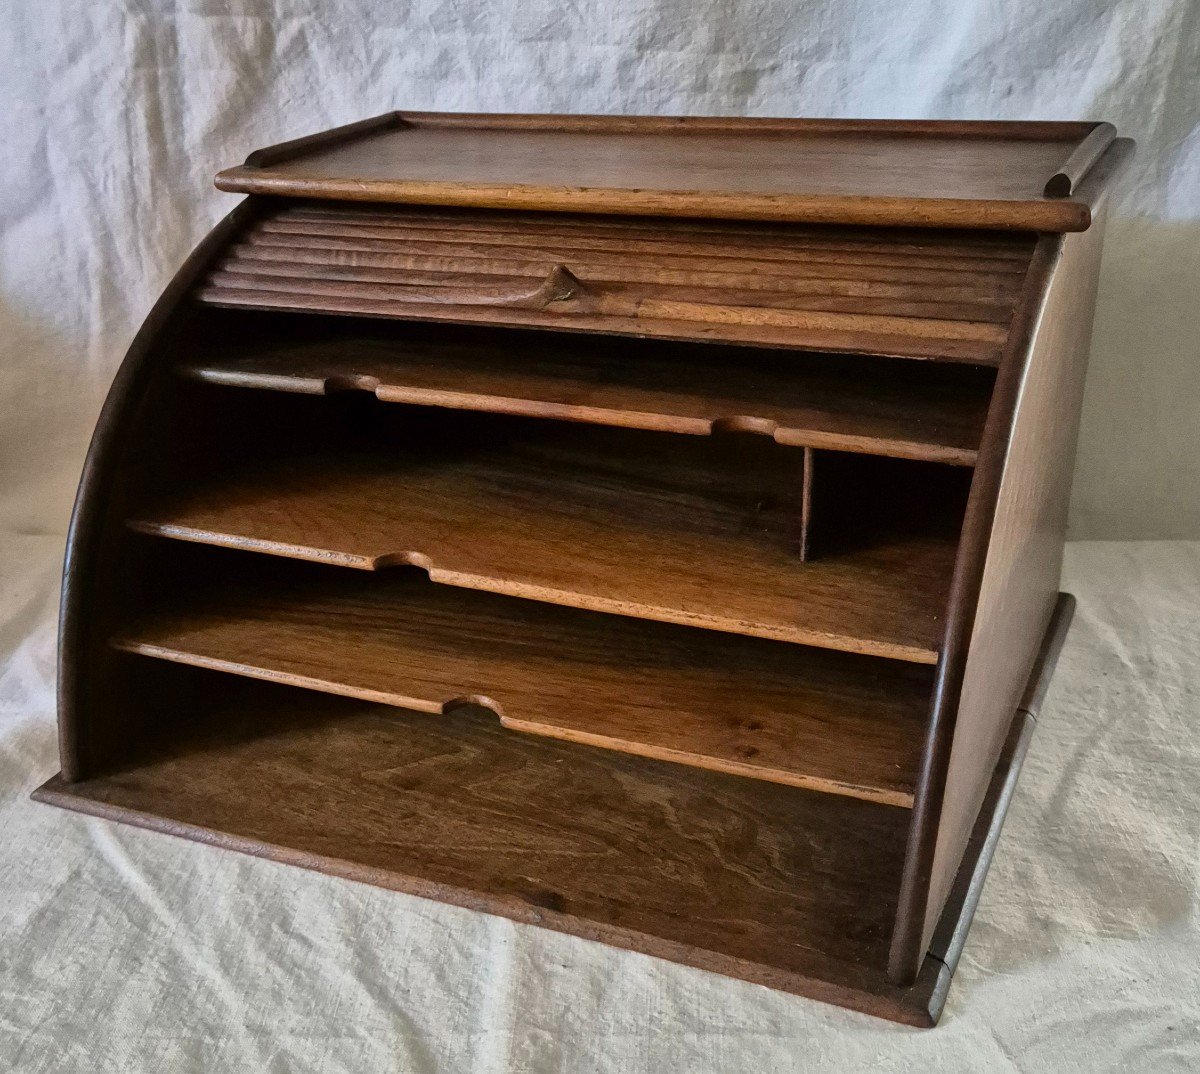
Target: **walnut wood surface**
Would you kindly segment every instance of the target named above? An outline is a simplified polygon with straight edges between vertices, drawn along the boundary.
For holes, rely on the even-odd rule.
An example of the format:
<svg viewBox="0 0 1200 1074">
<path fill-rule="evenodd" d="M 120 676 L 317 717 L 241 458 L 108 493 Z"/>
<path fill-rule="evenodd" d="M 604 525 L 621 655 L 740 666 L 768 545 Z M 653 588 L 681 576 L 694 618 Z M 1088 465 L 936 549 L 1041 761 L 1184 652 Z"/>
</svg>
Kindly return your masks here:
<svg viewBox="0 0 1200 1074">
<path fill-rule="evenodd" d="M 216 305 L 316 311 L 762 344 L 787 348 L 843 351 L 995 364 L 1000 353 L 1033 246 L 1029 235 L 803 228 L 711 222 L 686 228 L 673 221 L 471 211 L 286 203 L 248 228 L 198 292 L 202 300 Z"/>
<path fill-rule="evenodd" d="M 867 505 L 900 491 L 913 510 L 865 510 L 857 538 L 810 562 L 800 562 L 802 453 L 756 436 L 697 438 L 378 404 L 358 396 L 343 417 L 359 439 L 329 429 L 335 400 L 278 395 L 269 408 L 233 411 L 234 403 L 259 402 L 258 394 L 212 390 L 220 399 L 191 405 L 193 421 L 270 435 L 243 448 L 226 441 L 226 454 L 165 482 L 163 492 L 135 512 L 130 521 L 141 532 L 368 569 L 415 563 L 438 582 L 577 607 L 933 664 L 961 517 L 953 494 L 936 503 L 944 481 L 969 476 L 956 468 L 864 456 L 858 499 Z"/>
<path fill-rule="evenodd" d="M 107 777 L 43 789 L 41 797 L 216 843 L 523 920 L 855 1006 L 850 988 L 882 994 L 899 1007 L 882 974 L 901 858 L 905 811 L 843 797 L 824 795 L 509 732 L 466 713 L 432 717 L 227 677 L 214 684 L 191 672 L 172 695 L 146 688 L 161 703 L 153 731 L 134 745 L 126 768 Z"/>
<path fill-rule="evenodd" d="M 509 728 L 908 807 L 932 682 L 932 670 L 917 666 L 573 610 L 435 585 L 417 571 L 368 576 L 339 570 L 216 552 L 176 548 L 162 575 L 169 598 L 121 633 L 117 646 L 139 653 L 432 712 L 470 703 L 492 709 Z M 165 578 L 197 578 L 192 587 L 169 590 Z"/>
<path fill-rule="evenodd" d="M 1088 351 L 1103 229 L 1103 204 L 1098 225 L 1085 236 L 1043 237 L 1030 275 L 1030 290 L 1013 330 L 1012 348 L 1000 370 L 964 525 L 964 535 L 947 614 L 946 648 L 939 669 L 925 757 L 920 775 L 890 972 L 900 983 L 916 973 L 950 889 L 1008 727 L 1008 714 L 1018 705 L 1056 603 L 1076 433 Z"/>
<path fill-rule="evenodd" d="M 510 332 L 478 332 L 333 318 L 304 318 L 298 326 L 290 315 L 237 314 L 222 320 L 185 372 L 213 384 L 324 395 L 352 389 L 372 392 L 383 401 L 476 410 L 696 435 L 742 430 L 773 436 L 777 443 L 966 465 L 974 464 L 993 374 L 963 367 L 832 356 L 778 355 L 748 349 L 689 345 Z"/>
<path fill-rule="evenodd" d="M 952 879 L 1005 733 L 1003 712 L 1020 705 L 1026 681 L 1057 600 L 1077 435 L 1091 335 L 1104 225 L 1103 212 L 1086 235 L 1067 237 L 1024 370 L 994 516 L 958 708 L 931 878 L 930 904 L 926 911 L 926 932 L 933 930 Z"/>
<path fill-rule="evenodd" d="M 404 121 L 397 112 L 391 112 L 340 126 L 251 152 L 244 164 L 255 167 L 265 167 L 302 156 L 316 149 L 326 150 L 336 145 L 351 141 L 365 134 L 402 126 Z"/>
<path fill-rule="evenodd" d="M 812 923 L 806 934 L 813 947 L 791 952 L 791 960 L 810 959 L 810 975 L 779 968 L 779 958 L 763 963 L 719 953 L 708 929 L 684 942 L 628 928 L 630 910 L 609 904 L 605 913 L 586 917 L 553 898 L 557 886 L 532 887 L 527 869 L 499 884 L 483 884 L 483 869 L 470 874 L 472 886 L 451 886 L 431 879 L 428 867 L 418 872 L 410 862 L 435 858 L 437 843 L 419 843 L 417 855 L 396 854 L 407 842 L 385 839 L 386 864 L 374 864 L 381 843 L 363 840 L 355 826 L 337 825 L 322 832 L 320 813 L 260 808 L 251 816 L 230 806 L 243 791 L 227 762 L 236 757 L 254 787 L 267 775 L 266 800 L 275 786 L 293 786 L 285 777 L 290 763 L 321 789 L 316 799 L 336 802 L 347 786 L 361 788 L 363 780 L 324 781 L 337 765 L 307 764 L 296 749 L 272 749 L 286 737 L 292 743 L 310 731 L 319 735 L 321 722 L 373 711 L 355 702 L 242 680 L 228 680 L 209 672 L 122 655 L 121 660 L 142 665 L 135 689 L 112 700 L 138 710 L 132 722 L 146 726 L 147 732 L 126 743 L 126 766 L 110 778 L 68 783 L 57 775 L 33 793 L 39 801 L 361 881 L 438 899 L 670 959 L 922 1027 L 937 1024 L 962 950 L 1033 726 L 1033 717 L 1018 711 L 930 949 L 912 986 L 895 987 L 870 963 L 841 948 L 846 936 L 858 936 L 856 899 L 871 892 L 872 905 L 884 893 L 852 882 L 848 873 L 806 872 L 819 862 L 807 852 L 787 863 L 794 871 L 787 885 L 774 890 L 793 892 L 796 904 L 813 909 Z M 851 868 L 866 864 L 876 882 L 888 882 L 870 853 L 872 817 L 856 813 L 863 803 L 837 798 L 821 799 L 810 794 L 801 814 L 812 830 L 789 823 L 781 831 L 808 838 L 813 849 L 827 846 L 820 824 L 829 823 L 849 847 Z M 1072 599 L 1063 595 L 1024 695 L 1029 699 L 1043 694 L 1070 615 Z M 830 910 L 851 913 L 850 931 L 835 936 L 833 954 L 822 959 L 820 898 L 831 892 Z M 377 833 L 393 814 L 389 808 L 373 811 L 360 792 L 350 796 L 356 808 L 338 813 Z M 676 784 L 666 766 L 646 766 L 654 782 L 652 800 L 674 808 L 680 799 L 661 796 Z M 514 847 L 495 826 L 487 839 L 489 868 L 507 868 L 513 861 L 502 849 Z M 603 772 L 622 775 L 620 786 L 637 793 L 623 769 L 629 760 L 613 754 Z M 535 824 L 545 813 L 508 809 L 504 817 Z M 396 714 L 376 709 L 382 734 L 394 733 Z M 677 823 L 692 814 L 671 810 L 668 832 L 691 833 Z M 178 735 L 175 722 L 161 719 L 162 711 L 189 716 Z M 700 875 L 710 877 L 712 860 L 692 855 Z M 703 798 L 708 808 L 727 799 L 706 787 Z M 638 826 L 655 823 L 638 801 Z M 714 778 L 694 771 L 673 773 L 687 780 Z M 567 782 L 573 796 L 595 781 Z M 472 721 L 469 731 L 496 734 L 486 724 Z M 879 846 L 889 861 L 893 852 L 883 832 Z M 424 824 L 442 815 L 437 808 L 422 812 Z M 325 744 L 317 742 L 313 755 L 326 762 Z M 471 827 L 454 823 L 450 831 L 470 836 Z M 722 876 L 724 884 L 745 876 L 740 870 Z M 283 804 L 296 802 L 294 795 L 279 793 Z M 863 949 L 878 942 L 868 930 Z M 427 765 L 417 765 L 417 777 L 426 777 Z M 505 737 L 499 741 L 505 749 L 516 744 Z M 211 775 L 204 772 L 205 757 L 212 763 Z M 413 788 L 412 780 L 400 782 L 405 792 Z M 445 732 L 445 725 L 422 729 Z M 569 832 L 569 822 L 554 830 Z M 474 760 L 488 761 L 482 750 Z M 216 756 L 204 751 L 217 745 Z M 550 816 L 565 822 L 565 813 Z"/>
<path fill-rule="evenodd" d="M 228 169 L 216 178 L 220 189 L 262 194 L 470 206 L 505 206 L 549 210 L 868 224 L 1062 231 L 1085 230 L 1091 219 L 1086 201 L 1045 198 L 1046 183 L 1063 168 L 1098 124 L 873 123 L 858 121 L 656 119 L 631 117 L 444 116 L 399 112 L 395 120 L 349 141 L 337 131 L 302 154 L 289 149 L 271 163 Z M 259 151 L 258 163 L 272 160 L 272 150 Z"/>
</svg>

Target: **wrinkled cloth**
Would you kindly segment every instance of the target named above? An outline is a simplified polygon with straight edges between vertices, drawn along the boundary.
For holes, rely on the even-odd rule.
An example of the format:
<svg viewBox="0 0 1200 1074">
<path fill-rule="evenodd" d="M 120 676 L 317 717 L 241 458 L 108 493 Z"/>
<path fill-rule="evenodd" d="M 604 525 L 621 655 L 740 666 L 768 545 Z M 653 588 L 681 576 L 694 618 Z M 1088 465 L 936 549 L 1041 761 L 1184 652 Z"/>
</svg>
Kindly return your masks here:
<svg viewBox="0 0 1200 1074">
<path fill-rule="evenodd" d="M 1197 654 L 1200 650 L 1200 543 L 1089 543 L 1068 545 L 1065 585 L 1080 598 L 1077 615 L 1043 712 L 940 1027 L 917 1031 L 689 968 L 472 912 L 65 812 L 29 801 L 29 792 L 57 769 L 52 711 L 57 540 L 6 535 L 0 568 L 0 1069 L 26 1072 L 221 1071 L 583 1072 L 924 1071 L 1191 1071 L 1200 1069 L 1200 822 Z"/>
<path fill-rule="evenodd" d="M 1113 195 L 1072 508 L 1075 539 L 1200 538 L 1200 371 L 1195 342 L 1200 336 L 1200 8 L 1196 0 L 907 0 L 767 0 L 743 5 L 651 0 L 479 3 L 288 0 L 105 0 L 11 0 L 0 9 L 0 478 L 31 482 L 30 470 L 52 465 L 53 492 L 20 527 L 60 527 L 79 445 L 127 343 L 151 304 L 191 249 L 238 198 L 214 190 L 211 177 L 258 147 L 393 109 L 421 110 L 1004 119 L 1105 119 L 1139 142 L 1137 155 Z"/>
</svg>

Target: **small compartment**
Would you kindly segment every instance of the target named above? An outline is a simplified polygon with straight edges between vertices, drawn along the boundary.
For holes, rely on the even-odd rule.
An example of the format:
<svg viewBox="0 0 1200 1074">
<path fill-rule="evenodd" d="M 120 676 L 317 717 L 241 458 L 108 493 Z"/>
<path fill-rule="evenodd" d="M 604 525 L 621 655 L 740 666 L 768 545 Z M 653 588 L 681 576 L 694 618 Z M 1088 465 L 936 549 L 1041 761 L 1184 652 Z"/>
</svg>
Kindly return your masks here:
<svg viewBox="0 0 1200 1074">
<path fill-rule="evenodd" d="M 405 564 L 421 566 L 437 582 L 596 610 L 927 663 L 935 663 L 959 520 L 917 514 L 897 522 L 877 514 L 887 537 L 803 563 L 804 451 L 744 432 L 695 437 L 383 403 L 358 393 L 319 398 L 181 384 L 176 419 L 189 430 L 175 441 L 187 445 L 187 456 L 163 455 L 157 488 L 133 503 L 130 523 L 142 532 L 369 569 Z M 935 464 L 905 463 L 915 485 L 928 473 L 956 473 L 964 489 L 970 471 Z"/>
<path fill-rule="evenodd" d="M 839 560 L 869 554 L 910 538 L 914 533 L 957 534 L 962 525 L 971 474 L 962 470 L 852 453 L 806 450 L 801 551 L 806 560 Z"/>
</svg>

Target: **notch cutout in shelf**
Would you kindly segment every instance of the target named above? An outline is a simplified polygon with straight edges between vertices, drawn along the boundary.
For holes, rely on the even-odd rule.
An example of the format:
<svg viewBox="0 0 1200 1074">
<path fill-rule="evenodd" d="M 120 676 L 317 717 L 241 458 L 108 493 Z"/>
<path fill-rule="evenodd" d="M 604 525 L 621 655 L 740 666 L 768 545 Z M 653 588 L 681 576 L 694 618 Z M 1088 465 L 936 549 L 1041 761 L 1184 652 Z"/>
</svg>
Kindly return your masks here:
<svg viewBox="0 0 1200 1074">
<path fill-rule="evenodd" d="M 571 606 L 925 663 L 936 663 L 944 596 L 948 588 L 957 531 L 954 521 L 911 517 L 860 548 L 801 562 L 802 452 L 747 434 L 701 438 L 382 404 L 357 394 L 328 398 L 231 392 L 197 385 L 177 417 L 196 431 L 181 438 L 192 458 L 163 458 L 164 480 L 144 493 L 129 520 L 139 532 L 372 570 L 399 561 L 424 564 L 436 582 Z"/>
<path fill-rule="evenodd" d="M 973 466 L 994 376 L 993 369 L 853 356 L 792 354 L 748 348 L 506 330 L 400 324 L 358 318 L 205 309 L 196 337 L 180 343 L 191 352 L 180 368 L 189 377 L 227 386 L 307 394 L 365 390 L 386 401 L 695 435 L 730 429 L 754 432 L 789 446 L 851 451 Z"/>
<path fill-rule="evenodd" d="M 907 808 L 912 798 L 933 673 L 930 667 L 583 611 L 436 585 L 415 570 L 370 574 L 166 542 L 145 542 L 139 612 L 112 641 L 123 652 L 441 715 L 470 703 L 488 708 L 505 728 Z"/>
</svg>

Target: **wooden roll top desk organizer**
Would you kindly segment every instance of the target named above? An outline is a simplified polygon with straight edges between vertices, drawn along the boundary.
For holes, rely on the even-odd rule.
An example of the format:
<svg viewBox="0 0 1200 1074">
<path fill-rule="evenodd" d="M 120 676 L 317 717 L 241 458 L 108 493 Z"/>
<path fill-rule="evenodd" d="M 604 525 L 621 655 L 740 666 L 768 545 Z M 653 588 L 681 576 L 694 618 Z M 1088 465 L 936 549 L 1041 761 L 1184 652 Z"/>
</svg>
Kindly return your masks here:
<svg viewBox="0 0 1200 1074">
<path fill-rule="evenodd" d="M 60 672 L 61 771 L 35 794 L 42 801 L 529 922 L 917 1025 L 938 1017 L 1072 604 L 1056 591 L 1107 190 L 1132 148 L 1108 124 L 818 121 L 391 114 L 258 152 L 216 182 L 248 196 L 198 247 L 153 309 L 116 378 L 86 462 L 70 536 L 62 605 Z"/>
</svg>

